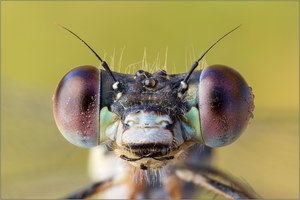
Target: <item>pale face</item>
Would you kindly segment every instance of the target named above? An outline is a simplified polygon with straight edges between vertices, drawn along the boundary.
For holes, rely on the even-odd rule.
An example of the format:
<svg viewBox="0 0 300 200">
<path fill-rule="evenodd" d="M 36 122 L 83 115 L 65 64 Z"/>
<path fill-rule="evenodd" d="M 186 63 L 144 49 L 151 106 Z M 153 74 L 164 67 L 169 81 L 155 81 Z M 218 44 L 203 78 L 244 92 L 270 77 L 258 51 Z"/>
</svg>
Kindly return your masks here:
<svg viewBox="0 0 300 200">
<path fill-rule="evenodd" d="M 117 135 L 110 139 L 115 139 L 116 145 L 115 151 L 122 159 L 127 160 L 130 164 L 143 169 L 149 168 L 154 169 L 162 167 L 180 155 L 181 151 L 187 147 L 187 145 L 183 145 L 185 141 L 191 138 L 184 138 L 182 134 L 192 135 L 196 132 L 192 127 L 187 130 L 193 130 L 194 132 L 187 133 L 184 129 L 185 124 L 178 121 L 174 122 L 168 115 L 159 113 L 154 111 L 140 110 L 129 113 L 126 117 L 124 121 L 118 120 L 111 125 L 107 130 L 107 135 Z M 116 130 L 115 134 L 113 134 L 109 131 L 113 131 Z"/>
</svg>

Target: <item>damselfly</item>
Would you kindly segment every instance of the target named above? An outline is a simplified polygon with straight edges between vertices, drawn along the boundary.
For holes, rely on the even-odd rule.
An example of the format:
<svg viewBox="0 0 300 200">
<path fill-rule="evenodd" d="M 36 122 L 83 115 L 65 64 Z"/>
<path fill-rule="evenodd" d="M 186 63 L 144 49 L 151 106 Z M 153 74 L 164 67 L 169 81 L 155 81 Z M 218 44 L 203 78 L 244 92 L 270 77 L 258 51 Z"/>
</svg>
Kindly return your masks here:
<svg viewBox="0 0 300 200">
<path fill-rule="evenodd" d="M 82 147 L 92 148 L 92 170 L 98 178 L 98 182 L 67 198 L 87 198 L 99 193 L 102 198 L 164 198 L 168 197 L 177 199 L 195 197 L 198 185 L 227 198 L 253 198 L 258 197 L 248 187 L 213 168 L 208 164 L 212 148 L 219 147 L 230 144 L 239 137 L 252 117 L 254 108 L 252 91 L 241 75 L 233 69 L 223 65 L 213 65 L 201 70 L 195 70 L 201 60 L 208 52 L 214 46 L 223 38 L 238 28 L 233 29 L 210 46 L 193 64 L 188 73 L 178 74 L 169 74 L 163 69 L 152 74 L 142 69 L 133 74 L 124 74 L 111 71 L 108 65 L 89 45 L 73 32 L 63 27 L 79 39 L 96 55 L 105 70 L 92 66 L 83 66 L 75 68 L 65 75 L 58 85 L 53 98 L 53 106 L 55 121 L 61 133 L 72 144 Z M 110 159 L 115 157 L 119 159 Z"/>
</svg>

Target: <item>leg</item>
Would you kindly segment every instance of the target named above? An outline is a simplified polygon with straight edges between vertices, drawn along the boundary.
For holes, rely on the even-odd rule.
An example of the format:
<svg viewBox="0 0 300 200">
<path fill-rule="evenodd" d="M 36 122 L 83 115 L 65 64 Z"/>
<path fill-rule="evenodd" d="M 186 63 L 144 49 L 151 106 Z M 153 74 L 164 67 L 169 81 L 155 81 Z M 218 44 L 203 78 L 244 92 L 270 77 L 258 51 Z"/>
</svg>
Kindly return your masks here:
<svg viewBox="0 0 300 200">
<path fill-rule="evenodd" d="M 68 196 L 63 199 L 85 199 L 90 197 L 96 194 L 113 186 L 111 179 L 107 181 L 100 182 L 90 185 L 84 189 Z"/>
</svg>

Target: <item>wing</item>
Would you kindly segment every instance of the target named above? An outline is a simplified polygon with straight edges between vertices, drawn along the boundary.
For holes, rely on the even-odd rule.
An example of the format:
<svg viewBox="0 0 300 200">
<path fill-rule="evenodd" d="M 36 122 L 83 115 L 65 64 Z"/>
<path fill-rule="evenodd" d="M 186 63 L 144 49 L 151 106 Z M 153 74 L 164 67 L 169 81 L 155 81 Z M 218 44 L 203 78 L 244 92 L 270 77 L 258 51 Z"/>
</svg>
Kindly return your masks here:
<svg viewBox="0 0 300 200">
<path fill-rule="evenodd" d="M 192 168 L 188 167 L 180 167 L 175 170 L 176 175 L 182 180 L 187 182 L 191 182 L 196 185 L 209 191 L 216 195 L 219 195 L 227 199 L 256 199 L 261 198 L 250 186 L 227 174 L 217 169 L 213 168 L 209 166 L 198 166 L 196 170 Z"/>
</svg>

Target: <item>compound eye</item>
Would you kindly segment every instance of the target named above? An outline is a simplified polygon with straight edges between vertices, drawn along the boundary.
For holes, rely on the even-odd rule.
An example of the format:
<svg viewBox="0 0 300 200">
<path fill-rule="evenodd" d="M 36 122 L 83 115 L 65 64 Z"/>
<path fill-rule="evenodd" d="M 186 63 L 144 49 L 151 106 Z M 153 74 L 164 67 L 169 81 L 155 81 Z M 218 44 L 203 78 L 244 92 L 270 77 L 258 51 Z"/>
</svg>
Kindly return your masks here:
<svg viewBox="0 0 300 200">
<path fill-rule="evenodd" d="M 202 138 L 207 146 L 214 147 L 218 147 L 230 144 L 238 138 L 246 127 L 249 120 L 253 117 L 252 113 L 254 109 L 253 99 L 254 97 L 250 88 L 239 73 L 231 68 L 220 65 L 215 65 L 204 69 L 200 76 L 199 87 L 199 98 L 198 102 L 200 113 L 200 115 Z"/>
<path fill-rule="evenodd" d="M 98 68 L 91 66 L 84 66 L 73 69 L 65 75 L 58 85 L 53 97 L 53 111 L 55 120 L 59 130 L 66 139 L 73 144 L 82 147 L 92 147 L 98 145 L 99 129 L 99 120 L 100 92 L 100 71 Z"/>
</svg>

